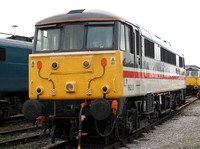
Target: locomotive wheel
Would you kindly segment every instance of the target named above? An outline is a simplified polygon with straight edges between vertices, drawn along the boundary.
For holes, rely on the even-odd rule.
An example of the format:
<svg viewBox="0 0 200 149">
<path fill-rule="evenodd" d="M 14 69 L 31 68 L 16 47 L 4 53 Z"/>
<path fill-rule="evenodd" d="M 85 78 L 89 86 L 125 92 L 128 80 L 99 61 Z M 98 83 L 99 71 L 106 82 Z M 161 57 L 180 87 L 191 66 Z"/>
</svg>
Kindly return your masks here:
<svg viewBox="0 0 200 149">
<path fill-rule="evenodd" d="M 56 128 L 56 124 L 54 124 L 52 128 L 50 133 L 51 139 L 51 143 L 55 143 L 55 138 Z"/>
<path fill-rule="evenodd" d="M 133 130 L 137 128 L 137 118 L 138 120 L 137 115 L 137 110 L 133 108 L 128 108 L 130 109 L 127 109 L 126 113 L 125 117 L 126 115 L 125 119 L 126 125 L 126 131 L 129 133 L 127 134 L 131 134 Z"/>
<path fill-rule="evenodd" d="M 133 102 L 130 102 L 126 103 L 126 104 L 124 108 L 124 113 L 123 115 L 125 124 L 124 129 L 125 127 L 125 133 L 128 133 L 129 134 L 133 132 L 134 129 L 135 131 L 138 127 L 139 121 L 139 117 L 138 112 L 136 107 L 137 107 L 135 103 Z"/>
</svg>

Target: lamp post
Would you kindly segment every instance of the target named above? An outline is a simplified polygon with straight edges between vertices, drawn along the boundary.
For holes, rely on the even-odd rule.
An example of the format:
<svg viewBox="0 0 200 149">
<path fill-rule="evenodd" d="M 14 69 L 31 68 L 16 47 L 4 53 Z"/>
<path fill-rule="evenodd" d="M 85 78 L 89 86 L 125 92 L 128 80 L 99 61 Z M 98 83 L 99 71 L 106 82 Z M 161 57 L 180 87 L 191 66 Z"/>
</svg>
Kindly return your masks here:
<svg viewBox="0 0 200 149">
<path fill-rule="evenodd" d="M 14 29 L 14 35 L 16 35 L 16 27 L 17 29 L 18 25 L 12 25 L 12 26 Z"/>
</svg>

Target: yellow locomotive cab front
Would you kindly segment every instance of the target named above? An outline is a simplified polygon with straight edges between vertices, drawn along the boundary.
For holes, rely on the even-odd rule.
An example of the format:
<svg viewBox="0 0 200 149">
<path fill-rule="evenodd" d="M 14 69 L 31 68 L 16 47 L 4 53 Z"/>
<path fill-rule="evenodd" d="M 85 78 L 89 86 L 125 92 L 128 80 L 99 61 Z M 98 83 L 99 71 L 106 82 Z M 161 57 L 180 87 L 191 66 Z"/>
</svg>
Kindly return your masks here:
<svg viewBox="0 0 200 149">
<path fill-rule="evenodd" d="M 103 98 L 103 95 L 106 94 L 106 98 L 119 98 L 123 96 L 123 87 L 122 89 L 123 81 L 123 76 L 121 55 L 121 51 L 102 51 L 100 52 L 96 52 L 86 53 L 82 52 L 74 53 L 58 53 L 53 55 L 49 54 L 33 54 L 29 56 L 29 81 L 30 79 L 29 88 L 30 88 L 29 93 L 31 99 L 36 99 L 39 94 L 39 99 L 49 99 L 47 100 L 56 99 L 90 99 Z M 103 64 L 103 60 L 105 61 L 106 64 Z"/>
<path fill-rule="evenodd" d="M 197 95 L 197 93 L 200 88 L 200 68 L 198 66 L 192 65 L 186 65 L 187 76 L 186 80 L 187 86 L 187 95 Z"/>
</svg>

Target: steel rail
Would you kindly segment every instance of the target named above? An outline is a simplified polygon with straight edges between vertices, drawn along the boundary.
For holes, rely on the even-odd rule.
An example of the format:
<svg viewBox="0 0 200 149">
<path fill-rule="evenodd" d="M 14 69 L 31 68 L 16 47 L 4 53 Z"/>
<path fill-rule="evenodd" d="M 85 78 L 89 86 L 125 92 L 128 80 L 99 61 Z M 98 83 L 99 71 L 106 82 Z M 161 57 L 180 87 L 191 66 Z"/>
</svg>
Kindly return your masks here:
<svg viewBox="0 0 200 149">
<path fill-rule="evenodd" d="M 1 142 L 0 143 L 0 148 L 3 147 L 11 146 L 25 143 L 29 142 L 33 142 L 35 140 L 41 139 L 42 138 L 50 136 L 48 135 L 50 134 L 43 135 L 45 134 L 37 134 L 39 135 L 27 136 L 29 137 L 18 138 L 14 139 Z"/>
<path fill-rule="evenodd" d="M 12 130 L 4 131 L 0 132 L 0 135 L 8 135 L 9 134 L 22 132 L 32 130 L 36 130 L 41 127 L 36 128 L 38 127 L 32 126 L 30 127 L 23 128 Z"/>
</svg>

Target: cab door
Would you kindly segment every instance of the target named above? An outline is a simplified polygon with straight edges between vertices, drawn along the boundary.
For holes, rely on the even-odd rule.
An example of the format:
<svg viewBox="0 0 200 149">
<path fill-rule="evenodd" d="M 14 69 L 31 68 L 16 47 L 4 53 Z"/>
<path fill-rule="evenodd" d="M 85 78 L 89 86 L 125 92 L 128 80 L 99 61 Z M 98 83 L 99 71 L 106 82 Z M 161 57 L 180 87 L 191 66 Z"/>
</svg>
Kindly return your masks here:
<svg viewBox="0 0 200 149">
<path fill-rule="evenodd" d="M 135 35 L 135 42 L 136 56 L 135 61 L 136 59 L 135 64 L 136 62 L 136 68 L 142 68 L 141 57 L 142 59 L 141 54 L 142 54 L 141 49 L 141 43 L 140 45 L 141 41 L 139 33 L 139 30 L 138 29 L 134 29 Z"/>
<path fill-rule="evenodd" d="M 135 42 L 134 40 L 135 44 L 135 88 L 136 94 L 137 96 L 141 95 L 141 91 L 142 87 L 141 88 L 142 79 L 141 81 L 142 74 L 141 76 L 142 72 L 142 58 L 141 54 L 142 56 L 141 46 L 141 42 L 139 30 L 138 28 L 133 28 L 134 37 L 136 38 L 134 38 Z"/>
</svg>

